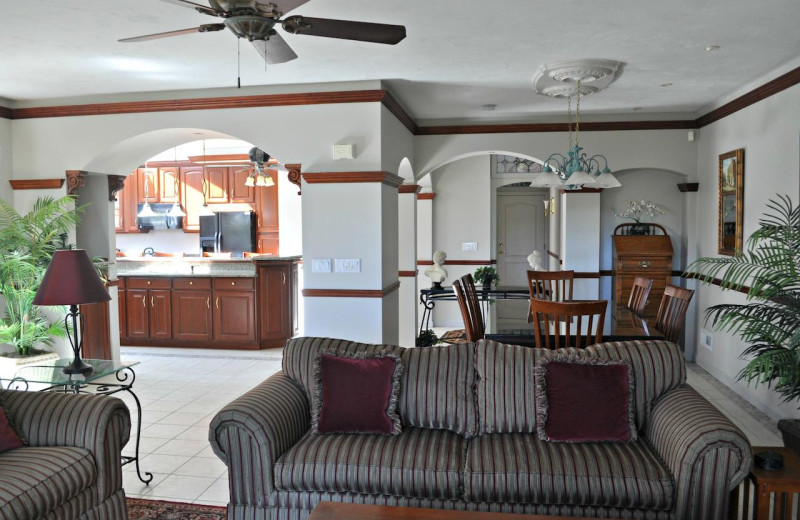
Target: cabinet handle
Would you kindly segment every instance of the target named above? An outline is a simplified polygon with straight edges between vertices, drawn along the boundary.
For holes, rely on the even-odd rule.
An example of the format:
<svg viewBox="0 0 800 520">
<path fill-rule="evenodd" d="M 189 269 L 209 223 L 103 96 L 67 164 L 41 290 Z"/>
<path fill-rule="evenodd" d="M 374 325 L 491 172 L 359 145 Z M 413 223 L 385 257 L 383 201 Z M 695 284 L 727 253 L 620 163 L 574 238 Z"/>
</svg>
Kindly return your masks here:
<svg viewBox="0 0 800 520">
<path fill-rule="evenodd" d="M 151 296 L 151 307 L 155 308 L 154 307 L 154 298 L 155 297 Z"/>
<path fill-rule="evenodd" d="M 147 281 L 147 285 L 151 285 L 151 281 Z"/>
<path fill-rule="evenodd" d="M 191 287 L 193 285 L 193 281 L 190 281 L 189 284 Z"/>
<path fill-rule="evenodd" d="M 212 308 L 210 306 L 210 297 L 207 297 L 207 307 L 208 309 Z"/>
<path fill-rule="evenodd" d="M 286 273 L 282 273 L 282 282 L 285 286 L 286 280 Z"/>
<path fill-rule="evenodd" d="M 142 298 L 143 307 L 147 308 L 146 307 L 146 298 L 144 295 Z"/>
<path fill-rule="evenodd" d="M 217 297 L 215 301 L 216 308 L 219 309 L 219 297 Z"/>
<path fill-rule="evenodd" d="M 651 263 L 648 261 L 640 261 L 640 267 L 645 268 L 646 268 L 650 267 Z"/>
<path fill-rule="evenodd" d="M 231 282 L 231 285 L 234 286 L 235 286 L 235 282 Z"/>
</svg>

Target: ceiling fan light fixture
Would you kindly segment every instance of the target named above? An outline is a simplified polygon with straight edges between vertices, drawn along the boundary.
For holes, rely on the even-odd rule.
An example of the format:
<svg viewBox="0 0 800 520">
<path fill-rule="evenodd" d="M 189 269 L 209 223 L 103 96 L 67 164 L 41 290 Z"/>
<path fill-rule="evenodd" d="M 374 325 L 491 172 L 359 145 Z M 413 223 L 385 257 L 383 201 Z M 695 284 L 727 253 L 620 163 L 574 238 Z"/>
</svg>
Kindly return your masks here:
<svg viewBox="0 0 800 520">
<path fill-rule="evenodd" d="M 273 28 L 275 24 L 275 20 L 271 18 L 251 15 L 234 16 L 224 19 L 223 23 L 239 38 L 244 38 L 250 41 L 259 40 L 267 40 L 272 35 L 276 34 Z"/>
<path fill-rule="evenodd" d="M 270 187 L 275 186 L 275 183 L 270 174 L 265 173 L 264 178 L 265 176 L 265 182 L 264 186 L 266 187 Z"/>
<path fill-rule="evenodd" d="M 247 187 L 254 187 L 255 185 L 255 181 L 253 176 L 252 174 L 248 176 L 244 184 Z"/>
</svg>

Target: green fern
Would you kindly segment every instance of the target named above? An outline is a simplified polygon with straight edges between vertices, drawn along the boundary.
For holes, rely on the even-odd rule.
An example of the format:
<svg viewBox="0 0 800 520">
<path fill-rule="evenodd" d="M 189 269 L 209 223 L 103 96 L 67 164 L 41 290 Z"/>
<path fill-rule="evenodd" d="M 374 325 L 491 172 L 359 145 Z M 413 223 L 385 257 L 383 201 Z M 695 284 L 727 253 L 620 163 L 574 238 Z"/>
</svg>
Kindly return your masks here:
<svg viewBox="0 0 800 520">
<path fill-rule="evenodd" d="M 781 395 L 786 402 L 800 399 L 800 206 L 795 207 L 789 197 L 779 194 L 777 200 L 771 200 L 767 205 L 769 211 L 759 220 L 759 229 L 750 236 L 746 245 L 746 250 L 731 257 L 699 258 L 687 268 L 687 275 L 698 279 L 707 284 L 717 279 L 724 290 L 741 290 L 747 286 L 747 304 L 722 304 L 709 307 L 704 315 L 715 329 L 733 333 L 749 344 L 741 356 L 749 362 L 738 374 L 738 378 L 754 384 L 765 384 Z"/>
</svg>

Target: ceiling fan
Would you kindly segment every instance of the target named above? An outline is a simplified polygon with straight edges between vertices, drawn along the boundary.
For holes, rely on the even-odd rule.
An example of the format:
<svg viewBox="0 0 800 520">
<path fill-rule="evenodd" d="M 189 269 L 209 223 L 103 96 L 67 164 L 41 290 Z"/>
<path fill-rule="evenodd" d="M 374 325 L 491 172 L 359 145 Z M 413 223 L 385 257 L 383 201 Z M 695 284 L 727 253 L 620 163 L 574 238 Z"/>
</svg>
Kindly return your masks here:
<svg viewBox="0 0 800 520">
<path fill-rule="evenodd" d="M 245 182 L 245 186 L 251 187 L 255 186 L 264 187 L 274 186 L 275 184 L 267 169 L 287 172 L 286 168 L 264 151 L 256 147 L 249 149 L 248 155 L 251 165 L 250 167 L 239 171 L 249 171 L 248 177 Z"/>
<path fill-rule="evenodd" d="M 199 32 L 214 32 L 228 28 L 239 38 L 244 38 L 251 42 L 268 65 L 288 62 L 298 57 L 286 42 L 276 31 L 274 27 L 279 25 L 290 34 L 307 35 L 388 44 L 395 45 L 406 37 L 405 26 L 342 20 L 296 16 L 283 18 L 284 14 L 307 2 L 309 0 L 208 0 L 208 6 L 186 0 L 160 0 L 170 3 L 194 9 L 201 13 L 223 19 L 221 23 L 202 24 L 198 27 L 121 39 L 120 42 L 137 42 Z"/>
</svg>

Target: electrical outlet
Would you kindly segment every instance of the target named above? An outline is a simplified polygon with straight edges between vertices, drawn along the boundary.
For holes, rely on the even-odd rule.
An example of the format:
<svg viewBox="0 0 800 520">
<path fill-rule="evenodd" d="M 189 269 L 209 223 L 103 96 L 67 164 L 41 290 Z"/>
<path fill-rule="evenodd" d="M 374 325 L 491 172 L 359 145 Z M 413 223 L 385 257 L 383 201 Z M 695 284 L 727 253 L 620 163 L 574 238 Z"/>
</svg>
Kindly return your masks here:
<svg viewBox="0 0 800 520">
<path fill-rule="evenodd" d="M 331 273 L 331 259 L 312 259 L 312 273 Z"/>
<path fill-rule="evenodd" d="M 701 328 L 700 335 L 700 342 L 704 347 L 710 351 L 713 351 L 713 337 L 714 339 L 713 333 L 705 329 Z"/>
<path fill-rule="evenodd" d="M 336 259 L 335 263 L 336 273 L 360 273 L 360 259 Z"/>
<path fill-rule="evenodd" d="M 463 242 L 462 245 L 462 251 L 477 251 L 478 249 L 478 243 L 476 242 Z"/>
</svg>

